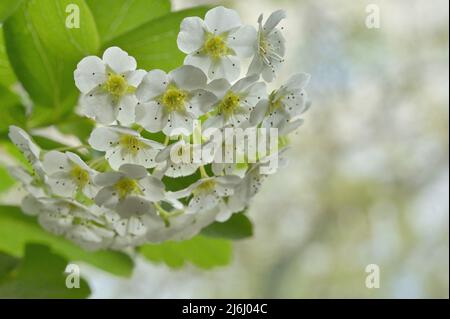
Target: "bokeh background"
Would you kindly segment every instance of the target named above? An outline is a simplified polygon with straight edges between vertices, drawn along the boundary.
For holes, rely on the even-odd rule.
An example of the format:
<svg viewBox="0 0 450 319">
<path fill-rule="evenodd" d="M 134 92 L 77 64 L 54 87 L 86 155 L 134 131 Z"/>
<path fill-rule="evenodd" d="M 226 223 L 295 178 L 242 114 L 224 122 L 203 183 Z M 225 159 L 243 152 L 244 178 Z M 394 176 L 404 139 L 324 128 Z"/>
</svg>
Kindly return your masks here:
<svg viewBox="0 0 450 319">
<path fill-rule="evenodd" d="M 448 1 L 407 0 L 392 1 L 296 0 L 195 1 L 177 0 L 172 2 L 175 10 L 200 4 L 222 4 L 237 9 L 245 23 L 255 23 L 260 12 L 267 16 L 276 9 L 286 9 L 288 17 L 283 23 L 287 44 L 286 62 L 273 88 L 281 84 L 294 72 L 304 71 L 312 74 L 309 92 L 314 106 L 305 116 L 305 123 L 291 139 L 291 149 L 287 154 L 289 165 L 267 180 L 248 213 L 256 226 L 253 238 L 234 243 L 233 263 L 229 266 L 206 271 L 190 266 L 177 270 L 139 260 L 132 279 L 120 279 L 87 266 L 82 270 L 90 282 L 94 298 L 336 298 L 341 297 L 374 298 L 449 298 L 449 292 L 449 117 L 449 33 Z M 377 264 L 380 268 L 380 289 L 368 289 L 365 285 L 367 264 Z M 370 29 L 365 25 L 367 4 L 376 4 L 380 11 L 380 29 Z"/>
<path fill-rule="evenodd" d="M 304 115 L 305 123 L 292 137 L 290 149 L 286 154 L 289 164 L 267 180 L 248 211 L 254 226 L 254 236 L 234 243 L 233 262 L 227 266 L 206 270 L 190 265 L 176 270 L 138 258 L 132 278 L 120 278 L 82 263 L 82 274 L 89 282 L 92 292 L 91 298 L 422 298 L 449 298 L 449 4 L 447 0 L 352 1 L 348 0 L 244 0 L 222 1 L 172 0 L 174 10 L 205 4 L 222 5 L 236 9 L 244 22 L 255 25 L 260 12 L 266 17 L 274 10 L 284 9 L 289 17 L 282 22 L 287 43 L 286 62 L 271 90 L 280 85 L 296 72 L 309 72 L 312 76 L 308 91 L 314 106 Z M 367 274 L 364 269 L 370 264 L 378 264 L 380 271 L 380 289 L 367 289 L 365 283 Z M 366 28 L 367 8 L 370 4 L 376 5 L 380 13 L 380 28 Z M 17 204 L 18 197 L 9 192 L 0 195 L 0 203 Z"/>
</svg>

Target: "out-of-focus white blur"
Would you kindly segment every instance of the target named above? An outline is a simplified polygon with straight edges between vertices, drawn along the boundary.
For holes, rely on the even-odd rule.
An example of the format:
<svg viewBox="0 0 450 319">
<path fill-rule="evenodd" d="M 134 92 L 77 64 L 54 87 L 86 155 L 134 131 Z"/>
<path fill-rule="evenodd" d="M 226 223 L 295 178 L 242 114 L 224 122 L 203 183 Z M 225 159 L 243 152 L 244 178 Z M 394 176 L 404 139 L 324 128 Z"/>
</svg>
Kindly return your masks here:
<svg viewBox="0 0 450 319">
<path fill-rule="evenodd" d="M 255 23 L 260 12 L 267 16 L 276 9 L 285 9 L 288 17 L 283 23 L 287 44 L 286 63 L 273 87 L 279 85 L 295 72 L 308 72 L 313 76 L 308 90 L 314 106 L 304 115 L 305 123 L 291 139 L 291 149 L 287 154 L 289 165 L 267 180 L 249 212 L 255 231 L 254 238 L 235 243 L 234 261 L 230 266 L 209 271 L 188 267 L 176 271 L 140 260 L 131 280 L 118 279 L 91 268 L 86 269 L 93 291 L 93 297 L 174 298 L 265 298 L 400 297 L 404 298 L 429 297 L 448 298 L 449 268 L 449 173 L 448 164 L 449 146 L 448 1 L 358 1 L 342 0 L 268 1 L 256 0 L 234 1 L 194 1 L 176 0 L 173 6 L 178 9 L 203 3 L 221 4 L 238 9 L 244 23 Z M 380 268 L 380 289 L 368 289 L 365 285 L 367 264 L 377 264 Z M 366 28 L 366 5 L 375 3 L 380 11 L 380 29 Z"/>
</svg>

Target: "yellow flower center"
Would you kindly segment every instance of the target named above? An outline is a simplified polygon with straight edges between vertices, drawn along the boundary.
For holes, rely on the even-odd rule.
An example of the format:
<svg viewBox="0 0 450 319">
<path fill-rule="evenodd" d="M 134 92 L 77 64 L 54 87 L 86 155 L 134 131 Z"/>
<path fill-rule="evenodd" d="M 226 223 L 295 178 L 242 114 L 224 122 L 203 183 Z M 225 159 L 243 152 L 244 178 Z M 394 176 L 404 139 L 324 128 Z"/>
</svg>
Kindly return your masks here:
<svg viewBox="0 0 450 319">
<path fill-rule="evenodd" d="M 124 77 L 125 76 L 123 76 L 119 74 L 109 73 L 108 79 L 104 85 L 105 90 L 115 97 L 116 98 L 118 98 L 128 93 L 132 93 L 135 89 L 133 86 L 129 86 Z"/>
<path fill-rule="evenodd" d="M 185 109 L 185 105 L 186 101 L 188 98 L 188 93 L 174 86 L 171 86 L 166 90 L 161 99 L 162 104 L 167 108 L 169 112 L 178 111 L 182 111 Z"/>
<path fill-rule="evenodd" d="M 146 147 L 146 146 L 143 142 L 139 140 L 139 138 L 133 135 L 131 135 L 125 134 L 120 137 L 119 141 L 119 145 L 127 152 L 133 154 L 131 155 L 136 155 L 140 150 Z"/>
<path fill-rule="evenodd" d="M 227 117 L 228 117 L 234 114 L 240 107 L 240 97 L 236 94 L 230 91 L 224 97 L 220 103 L 218 107 L 218 111 L 223 114 Z"/>
<path fill-rule="evenodd" d="M 78 165 L 74 165 L 70 172 L 70 175 L 73 179 L 79 188 L 83 188 L 89 183 L 90 177 L 88 172 L 79 166 Z"/>
<path fill-rule="evenodd" d="M 122 178 L 122 179 L 118 181 L 115 185 L 116 191 L 117 189 L 118 194 L 121 199 L 125 198 L 127 195 L 135 193 L 136 194 L 141 194 L 142 192 L 136 180 L 128 178 Z"/>
<path fill-rule="evenodd" d="M 230 52 L 229 48 L 227 47 L 226 43 L 221 36 L 211 34 L 209 35 L 208 35 L 206 40 L 204 44 L 204 50 L 206 54 L 215 58 L 218 58 L 229 54 Z"/>
<path fill-rule="evenodd" d="M 199 185 L 197 186 L 193 192 L 194 195 L 209 193 L 213 191 L 216 185 L 216 182 L 212 179 L 210 179 L 203 182 Z"/>
</svg>

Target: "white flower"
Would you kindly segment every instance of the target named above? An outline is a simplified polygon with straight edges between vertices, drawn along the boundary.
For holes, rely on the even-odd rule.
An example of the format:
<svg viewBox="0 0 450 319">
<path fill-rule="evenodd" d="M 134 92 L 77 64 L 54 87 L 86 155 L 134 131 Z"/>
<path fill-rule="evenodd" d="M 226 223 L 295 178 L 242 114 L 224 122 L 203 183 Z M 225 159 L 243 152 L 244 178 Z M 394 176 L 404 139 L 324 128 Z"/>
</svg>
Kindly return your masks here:
<svg viewBox="0 0 450 319">
<path fill-rule="evenodd" d="M 41 197 L 45 195 L 45 192 L 43 187 L 43 183 L 40 178 L 30 175 L 30 173 L 21 167 L 8 167 L 8 171 L 10 175 L 20 182 L 21 182 L 24 189 L 32 195 L 37 197 Z"/>
<path fill-rule="evenodd" d="M 211 128 L 219 129 L 229 124 L 233 127 L 245 126 L 249 120 L 251 111 L 253 110 L 258 101 L 266 98 L 266 85 L 262 82 L 256 82 L 259 76 L 253 75 L 241 79 L 232 85 L 227 81 L 225 79 L 215 80 L 210 83 L 208 87 L 218 98 L 218 102 L 214 106 L 209 118 L 205 122 L 203 125 L 204 130 Z"/>
<path fill-rule="evenodd" d="M 259 27 L 257 37 L 257 51 L 249 67 L 248 74 L 262 74 L 263 79 L 270 83 L 273 80 L 280 66 L 283 61 L 283 57 L 285 53 L 285 40 L 278 27 L 276 26 L 287 16 L 283 10 L 277 10 L 270 15 L 264 25 L 262 25 L 263 14 L 261 14 L 258 19 Z"/>
<path fill-rule="evenodd" d="M 136 110 L 136 122 L 143 126 L 147 130 L 151 132 L 158 132 L 162 130 L 166 135 L 180 135 L 178 134 L 190 135 L 193 129 L 193 120 L 208 111 L 216 100 L 215 96 L 204 89 L 207 79 L 205 74 L 198 68 L 186 65 L 172 71 L 168 74 L 161 70 L 152 70 L 145 76 L 136 93 L 139 100 L 139 104 Z"/>
<path fill-rule="evenodd" d="M 262 126 L 268 128 L 272 127 L 281 129 L 293 119 L 299 116 L 309 108 L 310 104 L 307 99 L 305 88 L 309 81 L 311 75 L 304 73 L 300 73 L 291 77 L 286 84 L 281 86 L 278 90 L 272 92 L 267 100 L 258 103 L 251 115 L 251 124 L 256 125 L 262 121 Z"/>
<path fill-rule="evenodd" d="M 229 209 L 225 200 L 226 197 L 233 195 L 235 187 L 238 185 L 241 180 L 238 176 L 228 175 L 229 176 L 205 177 L 200 179 L 185 189 L 180 191 L 168 193 L 167 196 L 170 198 L 183 198 L 192 195 L 188 205 L 185 210 L 186 214 L 193 214 L 204 213 L 214 209 L 218 209 L 218 213 L 216 216 L 216 220 L 221 221 L 225 221 L 231 214 Z"/>
<path fill-rule="evenodd" d="M 105 157 L 108 161 L 111 167 L 116 170 L 123 164 L 128 163 L 140 165 L 149 168 L 156 166 L 155 158 L 163 145 L 160 144 L 151 140 L 142 138 L 136 131 L 127 128 L 112 126 L 114 127 L 98 127 L 93 130 L 88 141 L 91 146 L 97 150 L 106 152 Z"/>
<path fill-rule="evenodd" d="M 213 140 L 214 146 L 214 152 L 215 150 L 213 161 L 211 165 L 212 172 L 216 175 L 235 175 L 242 177 L 245 173 L 247 166 L 245 162 L 249 142 L 244 142 L 248 140 L 246 135 L 241 135 L 237 134 L 235 128 L 227 127 L 221 130 L 220 139 L 217 141 Z"/>
<path fill-rule="evenodd" d="M 102 59 L 96 56 L 89 56 L 84 58 L 78 63 L 77 68 L 74 73 L 75 83 L 78 88 L 83 94 L 80 101 L 84 114 L 104 124 L 110 124 L 117 120 L 123 125 L 128 125 L 134 122 L 135 107 L 137 102 L 134 92 L 145 74 L 145 70 L 136 70 L 136 60 L 121 49 L 117 47 L 111 47 L 105 50 Z"/>
<path fill-rule="evenodd" d="M 95 250 L 108 247 L 115 235 L 112 225 L 104 218 L 100 215 L 101 209 L 95 206 L 85 206 L 71 199 L 61 199 L 47 198 L 38 200 L 44 208 L 38 216 L 39 223 L 47 230 L 57 235 L 63 235 L 68 239 L 76 243 L 87 250 Z"/>
<path fill-rule="evenodd" d="M 164 175 L 174 178 L 178 177 L 191 175 L 197 171 L 200 166 L 210 163 L 213 159 L 213 149 L 212 151 L 213 144 L 207 142 L 203 144 L 194 144 L 188 143 L 183 140 L 181 140 L 168 146 L 164 150 L 160 152 L 156 158 L 158 162 L 165 162 Z"/>
<path fill-rule="evenodd" d="M 256 195 L 260 189 L 264 180 L 268 177 L 269 173 L 267 173 L 268 170 L 263 170 L 264 166 L 270 165 L 270 163 L 274 157 L 278 157 L 278 163 L 281 167 L 284 163 L 284 159 L 280 156 L 286 151 L 286 147 L 285 149 L 273 153 L 268 155 L 261 159 L 257 163 L 251 164 L 244 177 L 241 181 L 236 187 L 234 193 L 229 197 L 228 202 L 228 207 L 230 211 L 235 212 L 239 212 L 243 210 L 248 206 L 250 199 Z"/>
<path fill-rule="evenodd" d="M 90 198 L 94 197 L 97 189 L 93 182 L 93 178 L 98 173 L 92 169 L 76 154 L 69 152 L 50 151 L 44 155 L 43 164 L 43 168 L 48 177 L 47 183 L 49 184 L 53 192 L 57 195 L 67 197 L 73 196 L 79 191 L 83 193 Z"/>
<path fill-rule="evenodd" d="M 219 6 L 207 11 L 204 21 L 198 17 L 189 17 L 184 19 L 181 24 L 181 29 L 177 41 L 179 49 L 183 52 L 187 54 L 184 63 L 196 66 L 202 69 L 212 79 L 224 78 L 233 81 L 240 75 L 240 63 L 239 58 L 251 56 L 255 51 L 256 31 L 252 26 L 242 26 L 238 13 L 236 11 Z"/>
<path fill-rule="evenodd" d="M 117 172 L 113 171 L 98 174 L 95 179 L 95 183 L 101 188 L 94 199 L 97 205 L 117 210 L 123 216 L 128 216 L 131 214 L 141 214 L 150 211 L 150 202 L 161 201 L 164 197 L 164 184 L 158 179 L 149 175 L 147 171 L 143 166 L 131 164 L 123 164 Z"/>
<path fill-rule="evenodd" d="M 23 154 L 32 167 L 41 178 L 45 177 L 40 162 L 40 154 L 41 150 L 39 146 L 36 145 L 27 132 L 20 128 L 12 125 L 9 127 L 9 131 L 8 135 L 10 139 L 13 143 Z"/>
</svg>

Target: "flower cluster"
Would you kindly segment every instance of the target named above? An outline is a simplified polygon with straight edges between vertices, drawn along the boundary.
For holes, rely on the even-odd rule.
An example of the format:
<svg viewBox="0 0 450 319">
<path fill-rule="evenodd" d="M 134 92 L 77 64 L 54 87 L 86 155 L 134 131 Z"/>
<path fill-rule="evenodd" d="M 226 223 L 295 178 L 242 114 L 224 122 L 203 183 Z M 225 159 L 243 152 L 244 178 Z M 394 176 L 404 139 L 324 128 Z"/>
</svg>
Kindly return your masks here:
<svg viewBox="0 0 450 319">
<path fill-rule="evenodd" d="M 118 47 L 109 47 L 101 57 L 87 56 L 80 61 L 74 73 L 75 84 L 81 93 L 79 104 L 82 113 L 97 122 L 85 146 L 76 150 L 42 150 L 25 131 L 12 125 L 8 136 L 23 153 L 31 165 L 29 169 L 15 167 L 10 169 L 11 174 L 22 183 L 27 192 L 22 203 L 23 212 L 36 215 L 41 225 L 50 232 L 64 236 L 87 249 L 122 249 L 150 242 L 187 239 L 215 221 L 224 222 L 233 214 L 245 210 L 250 200 L 258 191 L 263 180 L 270 173 L 262 168 L 279 154 L 279 149 L 285 146 L 284 137 L 298 127 L 302 121 L 299 117 L 309 106 L 305 90 L 310 77 L 303 73 L 292 76 L 284 85 L 268 94 L 266 84 L 274 79 L 283 61 L 285 52 L 284 39 L 279 25 L 285 14 L 282 10 L 272 13 L 264 23 L 262 14 L 258 20 L 258 29 L 243 24 L 235 11 L 222 7 L 217 7 L 207 12 L 203 21 L 198 16 L 183 19 L 177 41 L 179 49 L 186 54 L 184 65 L 167 73 L 157 69 L 148 72 L 137 68 L 136 60 Z M 233 133 L 236 129 L 258 128 L 263 131 L 277 129 L 276 147 L 252 156 L 247 155 L 252 140 L 244 136 L 244 143 L 233 143 Z M 247 60 L 250 64 L 245 76 L 239 78 L 243 72 L 241 63 Z M 211 132 L 220 134 L 203 134 L 196 124 Z M 231 155 L 233 161 L 224 161 L 223 155 Z"/>
</svg>

